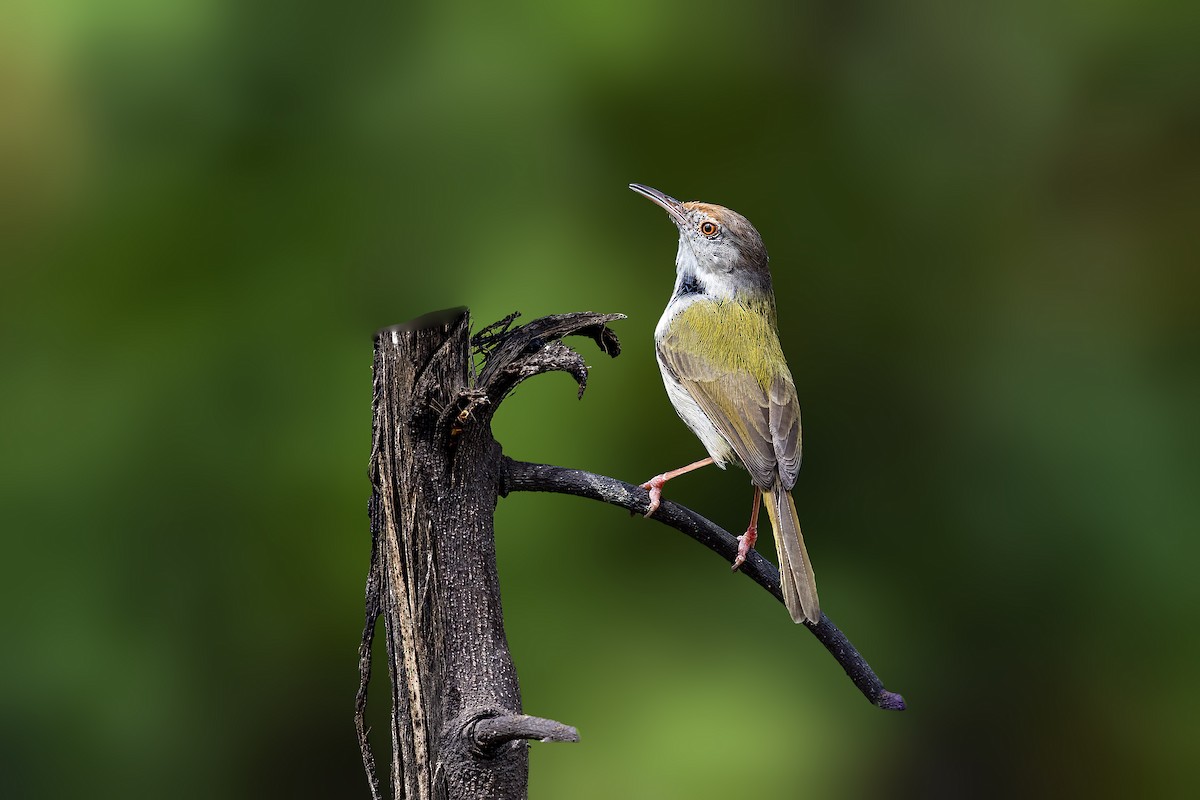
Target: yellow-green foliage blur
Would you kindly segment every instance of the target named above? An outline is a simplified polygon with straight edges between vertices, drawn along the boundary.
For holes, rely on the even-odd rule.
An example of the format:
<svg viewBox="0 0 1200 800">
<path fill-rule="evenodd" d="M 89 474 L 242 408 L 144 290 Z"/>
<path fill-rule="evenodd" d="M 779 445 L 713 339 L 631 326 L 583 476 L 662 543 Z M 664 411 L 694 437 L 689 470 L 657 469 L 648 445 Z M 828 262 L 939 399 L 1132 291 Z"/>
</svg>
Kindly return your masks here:
<svg viewBox="0 0 1200 800">
<path fill-rule="evenodd" d="M 901 715 L 870 707 L 823 649 L 765 593 L 679 533 L 604 505 L 561 496 L 513 495 L 498 505 L 497 534 L 506 621 L 528 711 L 579 726 L 579 745 L 532 745 L 533 798 L 1189 797 L 1199 736 L 1200 579 L 1200 272 L 1196 268 L 1200 140 L 1196 5 L 1113 2 L 712 3 L 706 2 L 305 3 L 222 0 L 17 0 L 0 11 L 0 601 L 0 795 L 7 797 L 366 797 L 352 723 L 366 565 L 371 332 L 445 306 L 469 305 L 477 327 L 513 312 L 619 311 L 624 354 L 612 361 L 580 339 L 593 373 L 582 402 L 564 374 L 533 379 L 504 404 L 494 430 L 508 454 L 640 481 L 704 455 L 667 403 L 654 361 L 651 333 L 671 290 L 676 233 L 666 214 L 625 188 L 631 180 L 736 209 L 757 225 L 771 253 L 782 338 L 803 407 L 805 462 L 795 494 L 826 610 L 911 708 Z M 740 532 L 752 493 L 745 473 L 709 469 L 671 483 L 667 495 Z M 387 757 L 383 682 L 373 714 L 380 756 Z"/>
</svg>

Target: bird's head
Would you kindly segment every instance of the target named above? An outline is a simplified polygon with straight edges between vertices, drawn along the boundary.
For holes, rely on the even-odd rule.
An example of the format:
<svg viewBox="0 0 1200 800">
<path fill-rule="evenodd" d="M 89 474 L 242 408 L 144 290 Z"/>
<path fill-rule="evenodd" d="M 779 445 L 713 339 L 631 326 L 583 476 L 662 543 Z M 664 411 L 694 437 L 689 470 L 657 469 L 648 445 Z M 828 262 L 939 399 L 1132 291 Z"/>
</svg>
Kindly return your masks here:
<svg viewBox="0 0 1200 800">
<path fill-rule="evenodd" d="M 695 201 L 681 202 L 655 189 L 639 184 L 630 184 L 630 188 L 650 199 L 665 210 L 679 229 L 680 237 L 676 264 L 680 275 L 693 274 L 718 294 L 732 293 L 737 290 L 770 291 L 771 287 L 767 252 L 759 233 L 745 217 L 723 206 Z"/>
</svg>

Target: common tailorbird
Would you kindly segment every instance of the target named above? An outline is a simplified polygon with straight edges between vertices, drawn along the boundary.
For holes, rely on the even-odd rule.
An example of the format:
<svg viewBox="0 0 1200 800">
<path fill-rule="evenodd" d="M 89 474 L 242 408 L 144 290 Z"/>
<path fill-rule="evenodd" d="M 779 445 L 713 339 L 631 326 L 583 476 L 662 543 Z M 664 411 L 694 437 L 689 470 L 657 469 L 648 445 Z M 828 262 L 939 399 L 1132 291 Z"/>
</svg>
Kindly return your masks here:
<svg viewBox="0 0 1200 800">
<path fill-rule="evenodd" d="M 675 289 L 655 331 L 657 359 L 669 399 L 680 417 L 705 446 L 710 457 L 656 476 L 642 486 L 650 491 L 649 517 L 657 510 L 665 482 L 708 464 L 736 463 L 748 469 L 755 492 L 749 526 L 741 537 L 733 569 L 738 570 L 757 539 L 757 516 L 764 493 L 778 551 L 783 595 L 793 621 L 815 623 L 821 618 L 814 577 L 791 494 L 801 463 L 800 409 L 793 378 L 782 352 L 777 332 L 777 316 L 767 253 L 760 235 L 746 218 L 725 207 L 699 202 L 681 202 L 657 190 L 637 183 L 629 187 L 665 209 L 679 230 Z"/>
</svg>

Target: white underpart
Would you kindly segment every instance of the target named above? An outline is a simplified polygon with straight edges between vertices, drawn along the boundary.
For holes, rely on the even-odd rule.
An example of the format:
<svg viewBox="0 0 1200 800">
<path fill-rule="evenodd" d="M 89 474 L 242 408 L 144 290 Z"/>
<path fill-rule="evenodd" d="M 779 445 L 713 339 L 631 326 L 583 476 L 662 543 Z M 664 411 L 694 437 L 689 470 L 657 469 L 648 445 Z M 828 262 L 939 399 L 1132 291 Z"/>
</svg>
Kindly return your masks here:
<svg viewBox="0 0 1200 800">
<path fill-rule="evenodd" d="M 699 439 L 717 466 L 724 469 L 726 464 L 737 459 L 728 443 L 680 383 L 674 379 L 659 359 L 660 370 L 667 394 L 678 415 Z"/>
<path fill-rule="evenodd" d="M 717 299 L 733 297 L 734 286 L 727 272 L 714 269 L 698 259 L 688 239 L 681 235 L 676 261 L 677 279 L 672 297 L 656 327 L 655 338 L 658 342 L 665 334 L 673 318 L 694 302 L 701 299 Z M 722 435 L 683 386 L 670 373 L 655 351 L 667 394 L 678 415 L 699 439 L 718 467 L 724 469 L 726 464 L 736 460 L 736 455 Z M 678 295 L 680 284 L 686 275 L 696 274 L 705 286 L 705 294 Z M 720 263 L 714 255 L 711 262 Z"/>
</svg>

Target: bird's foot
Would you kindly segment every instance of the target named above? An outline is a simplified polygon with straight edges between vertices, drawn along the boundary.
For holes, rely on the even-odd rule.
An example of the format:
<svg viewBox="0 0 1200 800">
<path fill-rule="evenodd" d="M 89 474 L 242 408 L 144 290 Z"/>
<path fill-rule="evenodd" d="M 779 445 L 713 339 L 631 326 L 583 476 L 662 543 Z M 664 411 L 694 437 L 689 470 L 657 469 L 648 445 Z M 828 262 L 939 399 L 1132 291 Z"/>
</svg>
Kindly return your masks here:
<svg viewBox="0 0 1200 800">
<path fill-rule="evenodd" d="M 755 526 L 751 526 L 746 532 L 737 538 L 738 544 L 738 548 L 737 555 L 732 565 L 731 570 L 735 572 L 738 571 L 746 559 L 748 553 L 752 550 L 757 539 L 757 532 Z"/>
<path fill-rule="evenodd" d="M 666 473 L 657 475 L 645 483 L 641 484 L 641 488 L 648 490 L 650 497 L 649 507 L 644 517 L 649 518 L 656 512 L 660 505 L 662 496 L 662 488 L 668 479 Z"/>
</svg>

